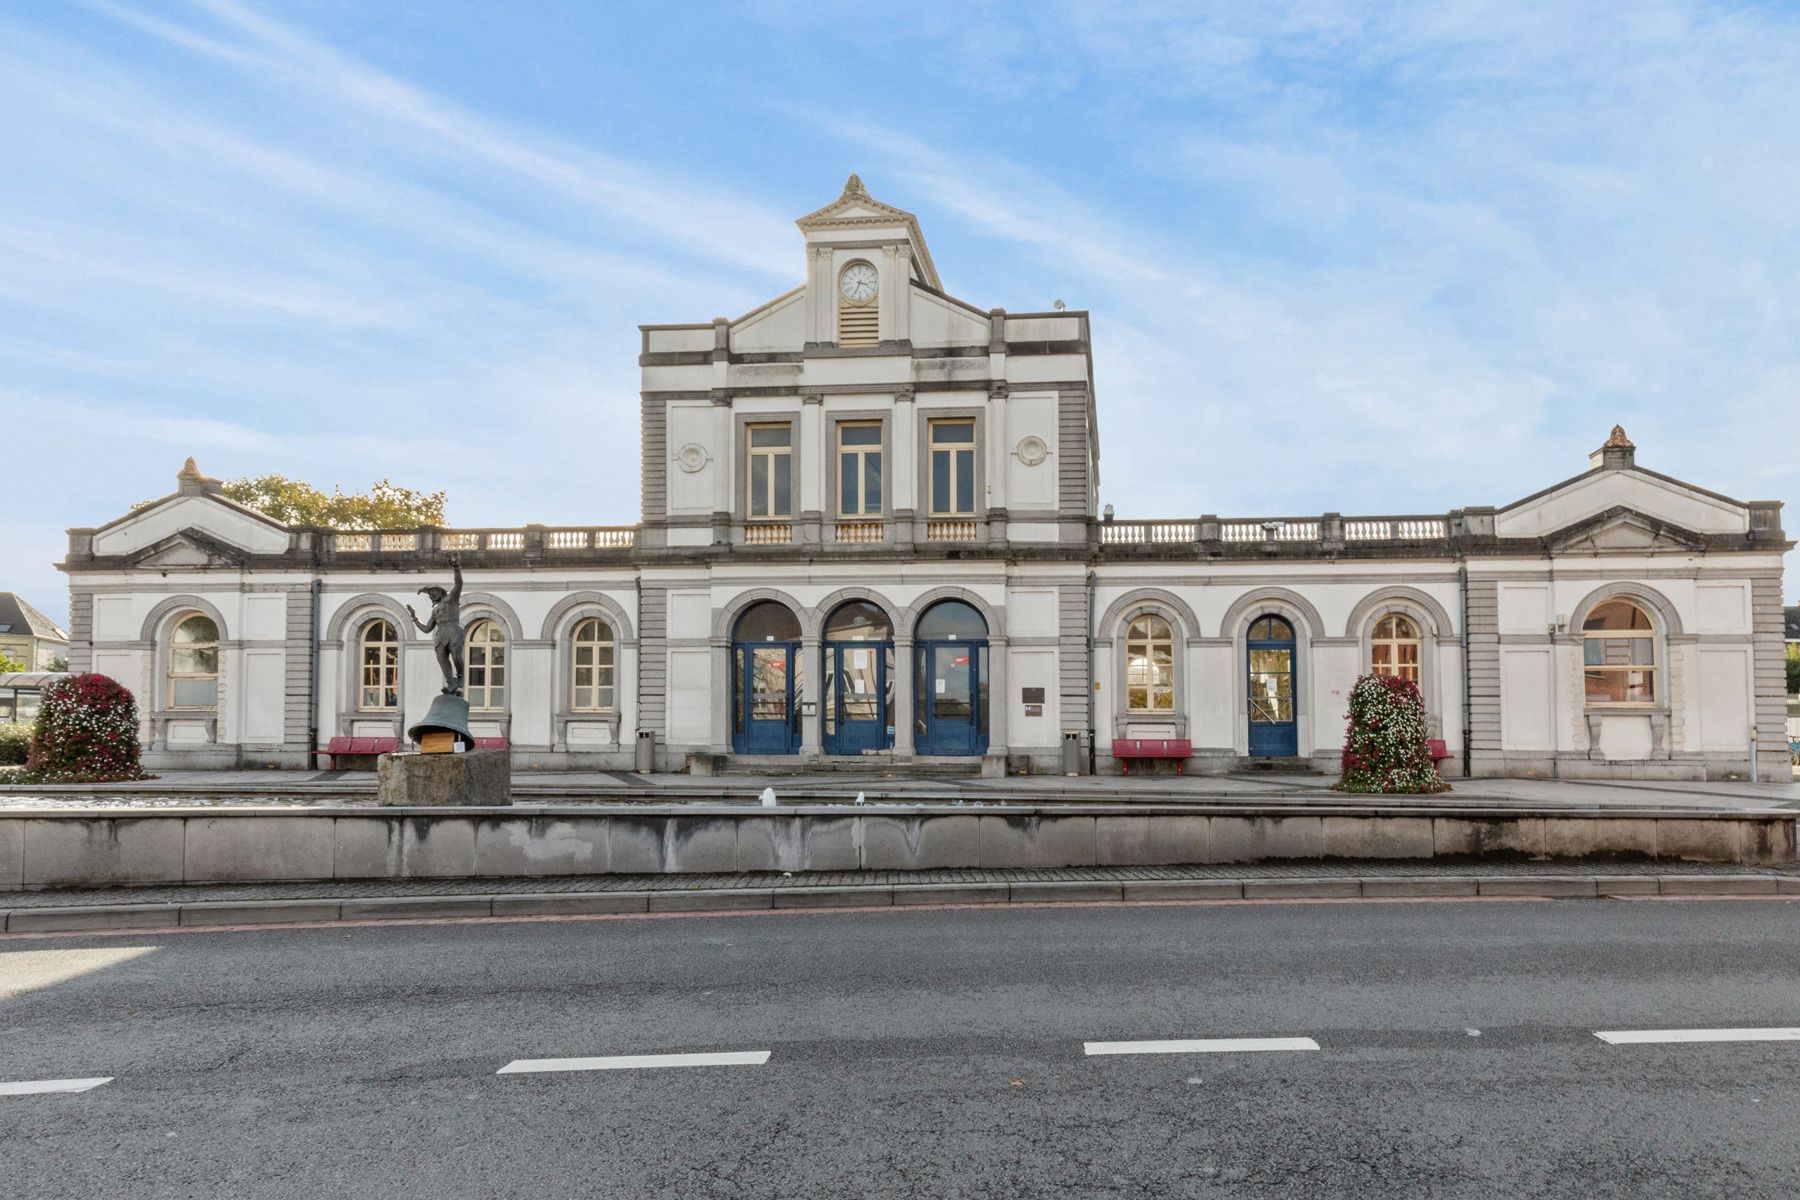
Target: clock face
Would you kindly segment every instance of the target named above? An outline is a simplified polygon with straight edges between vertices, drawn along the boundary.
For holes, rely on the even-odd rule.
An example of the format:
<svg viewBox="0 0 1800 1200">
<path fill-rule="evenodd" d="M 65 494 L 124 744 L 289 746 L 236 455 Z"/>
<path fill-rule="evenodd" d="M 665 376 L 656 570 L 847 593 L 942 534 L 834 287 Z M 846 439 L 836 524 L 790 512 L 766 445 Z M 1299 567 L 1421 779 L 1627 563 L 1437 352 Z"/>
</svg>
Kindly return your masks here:
<svg viewBox="0 0 1800 1200">
<path fill-rule="evenodd" d="M 865 303 L 876 295 L 878 280 L 877 272 L 870 264 L 858 262 L 846 267 L 840 276 L 840 290 L 845 299 L 858 304 Z"/>
</svg>

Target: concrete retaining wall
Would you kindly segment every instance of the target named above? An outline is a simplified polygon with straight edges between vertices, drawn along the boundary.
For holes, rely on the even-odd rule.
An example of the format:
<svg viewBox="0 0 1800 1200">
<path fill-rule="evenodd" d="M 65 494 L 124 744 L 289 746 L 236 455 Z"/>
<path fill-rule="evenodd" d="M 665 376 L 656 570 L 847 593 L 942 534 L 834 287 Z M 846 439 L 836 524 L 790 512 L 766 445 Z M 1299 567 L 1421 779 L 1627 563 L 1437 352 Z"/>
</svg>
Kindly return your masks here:
<svg viewBox="0 0 1800 1200">
<path fill-rule="evenodd" d="M 1796 861 L 1794 818 L 1769 815 L 1459 813 L 1455 815 L 1291 813 L 1095 808 L 988 812 L 935 808 L 868 813 L 840 808 L 777 810 L 733 808 L 557 808 L 531 806 L 498 813 L 435 809 L 190 810 L 128 815 L 69 809 L 0 815 L 0 891 L 127 884 L 522 876 L 1211 864 L 1266 860 L 1479 858 L 1564 859 L 1617 857 L 1768 865 Z"/>
</svg>

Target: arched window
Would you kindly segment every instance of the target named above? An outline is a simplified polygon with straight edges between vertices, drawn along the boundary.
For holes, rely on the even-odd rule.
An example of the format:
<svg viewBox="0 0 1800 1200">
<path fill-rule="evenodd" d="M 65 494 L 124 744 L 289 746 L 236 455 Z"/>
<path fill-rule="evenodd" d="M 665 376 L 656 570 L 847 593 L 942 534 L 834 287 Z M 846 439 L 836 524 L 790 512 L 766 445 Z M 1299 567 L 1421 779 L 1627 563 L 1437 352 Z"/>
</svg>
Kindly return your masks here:
<svg viewBox="0 0 1800 1200">
<path fill-rule="evenodd" d="M 741 614 L 734 628 L 734 640 L 741 642 L 798 641 L 802 637 L 799 619 L 782 604 L 772 601 L 762 601 L 752 605 Z"/>
<path fill-rule="evenodd" d="M 1598 604 L 1583 622 L 1585 694 L 1587 704 L 1650 704 L 1656 701 L 1655 629 L 1645 610 L 1627 599 L 1613 598 Z"/>
<path fill-rule="evenodd" d="M 173 709 L 216 709 L 218 694 L 218 629 L 214 621 L 202 613 L 192 613 L 181 618 L 173 628 L 168 668 L 168 686 L 169 706 Z"/>
<path fill-rule="evenodd" d="M 496 711 L 505 709 L 506 664 L 505 659 L 505 635 L 498 623 L 490 619 L 480 619 L 469 625 L 466 637 L 466 657 L 467 677 L 464 694 L 472 710 Z"/>
<path fill-rule="evenodd" d="M 1371 641 L 1371 673 L 1378 675 L 1396 676 L 1418 683 L 1420 675 L 1420 656 L 1421 644 L 1418 628 L 1409 617 L 1399 614 L 1388 614 L 1377 621 Z"/>
<path fill-rule="evenodd" d="M 883 641 L 892 637 L 891 626 L 886 613 L 877 605 L 864 601 L 850 601 L 833 610 L 825 625 L 824 638 L 831 641 Z"/>
<path fill-rule="evenodd" d="M 571 649 L 571 708 L 578 712 L 611 711 L 615 706 L 615 671 L 614 640 L 610 627 L 596 616 L 580 620 L 574 628 Z"/>
<path fill-rule="evenodd" d="M 399 650 L 398 636 L 392 623 L 384 619 L 377 619 L 366 623 L 360 635 L 360 682 L 358 708 L 363 711 L 391 711 L 398 708 Z"/>
<path fill-rule="evenodd" d="M 933 640 L 984 639 L 988 636 L 986 621 L 973 606 L 959 600 L 946 600 L 933 605 L 918 621 L 914 636 L 920 641 Z"/>
<path fill-rule="evenodd" d="M 1131 620 L 1126 633 L 1126 670 L 1127 710 L 1132 713 L 1169 712 L 1174 710 L 1174 671 L 1173 634 L 1168 622 L 1156 614 L 1143 614 Z"/>
</svg>

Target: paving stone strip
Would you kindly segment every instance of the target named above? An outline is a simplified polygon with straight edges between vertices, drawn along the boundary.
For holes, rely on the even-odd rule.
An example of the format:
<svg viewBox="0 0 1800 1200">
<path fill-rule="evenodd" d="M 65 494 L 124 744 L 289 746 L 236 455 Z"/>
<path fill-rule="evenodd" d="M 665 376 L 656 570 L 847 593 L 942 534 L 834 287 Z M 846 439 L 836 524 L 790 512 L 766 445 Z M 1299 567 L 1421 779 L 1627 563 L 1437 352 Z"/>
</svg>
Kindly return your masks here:
<svg viewBox="0 0 1800 1200">
<path fill-rule="evenodd" d="M 0 892 L 0 911 L 95 906 L 176 905 L 228 901 L 323 900 L 661 892 L 792 891 L 825 888 L 887 888 L 913 885 L 1091 883 L 1112 885 L 1158 881 L 1194 881 L 1415 879 L 1419 880 L 1668 877 L 1739 879 L 1785 878 L 1800 888 L 1800 863 L 1750 868 L 1737 865 L 1659 861 L 1468 861 L 1428 860 L 1283 861 L 1248 864 L 1032 869 L 952 868 L 914 871 L 762 872 L 740 873 L 358 880 L 241 884 L 201 884 Z"/>
</svg>

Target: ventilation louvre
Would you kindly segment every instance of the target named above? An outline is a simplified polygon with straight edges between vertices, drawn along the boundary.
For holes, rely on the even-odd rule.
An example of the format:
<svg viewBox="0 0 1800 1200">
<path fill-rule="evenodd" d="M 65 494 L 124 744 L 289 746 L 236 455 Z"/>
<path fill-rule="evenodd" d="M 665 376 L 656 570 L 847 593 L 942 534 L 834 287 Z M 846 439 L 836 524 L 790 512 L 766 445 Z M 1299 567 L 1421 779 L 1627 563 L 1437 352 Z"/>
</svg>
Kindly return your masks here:
<svg viewBox="0 0 1800 1200">
<path fill-rule="evenodd" d="M 871 347 L 879 344 L 879 311 L 876 305 L 854 305 L 840 300 L 839 311 L 838 345 L 842 347 Z"/>
</svg>

